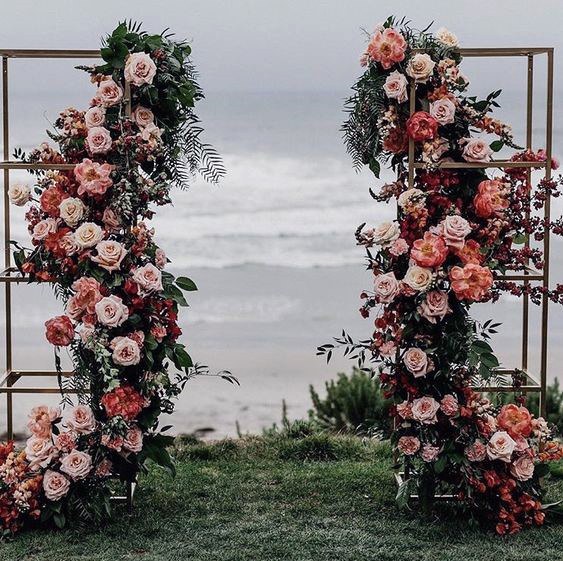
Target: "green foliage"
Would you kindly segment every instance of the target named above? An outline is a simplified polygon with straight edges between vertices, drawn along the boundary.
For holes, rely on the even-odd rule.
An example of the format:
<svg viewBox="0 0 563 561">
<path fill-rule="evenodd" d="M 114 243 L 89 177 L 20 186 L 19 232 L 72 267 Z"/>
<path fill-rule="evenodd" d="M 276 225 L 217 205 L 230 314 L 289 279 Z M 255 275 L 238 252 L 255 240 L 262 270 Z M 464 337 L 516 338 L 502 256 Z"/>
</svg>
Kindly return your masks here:
<svg viewBox="0 0 563 561">
<path fill-rule="evenodd" d="M 383 399 L 379 381 L 370 374 L 355 367 L 350 377 L 343 373 L 338 374 L 337 381 L 332 380 L 325 383 L 326 397 L 322 399 L 312 386 L 310 386 L 310 393 L 313 404 L 313 409 L 309 411 L 309 416 L 323 427 L 333 432 L 339 432 L 361 434 L 371 434 L 375 433 L 386 436 L 391 432 L 391 422 L 389 415 L 390 401 Z"/>
</svg>

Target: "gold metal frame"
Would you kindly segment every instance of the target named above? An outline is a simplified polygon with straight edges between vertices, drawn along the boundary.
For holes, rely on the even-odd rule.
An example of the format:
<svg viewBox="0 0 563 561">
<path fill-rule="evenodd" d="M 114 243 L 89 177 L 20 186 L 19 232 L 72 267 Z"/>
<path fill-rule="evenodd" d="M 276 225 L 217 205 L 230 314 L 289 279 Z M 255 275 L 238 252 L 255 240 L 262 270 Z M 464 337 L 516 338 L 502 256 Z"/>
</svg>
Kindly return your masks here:
<svg viewBox="0 0 563 561">
<path fill-rule="evenodd" d="M 15 49 L 0 49 L 0 56 L 2 60 L 2 121 L 3 159 L 0 163 L 0 168 L 3 172 L 4 195 L 3 200 L 4 222 L 4 268 L 0 273 L 0 283 L 4 283 L 5 307 L 5 370 L 0 376 L 0 394 L 6 394 L 6 424 L 7 438 L 12 439 L 14 434 L 13 419 L 13 394 L 56 394 L 60 393 L 77 394 L 76 390 L 70 388 L 26 386 L 17 386 L 16 384 L 21 378 L 58 377 L 59 373 L 55 371 L 44 370 L 38 371 L 14 369 L 13 364 L 12 341 L 12 283 L 30 282 L 26 276 L 21 274 L 12 264 L 10 240 L 11 236 L 10 205 L 8 194 L 11 170 L 74 170 L 75 164 L 49 164 L 39 163 L 29 164 L 10 160 L 9 129 L 10 131 L 8 64 L 9 59 L 101 59 L 100 50 L 57 50 Z M 125 503 L 128 511 L 132 511 L 136 482 L 127 482 L 124 496 L 112 495 L 113 501 Z M 126 114 L 131 114 L 130 85 L 125 83 Z M 71 377 L 73 372 L 61 372 L 62 377 Z"/>
<path fill-rule="evenodd" d="M 467 48 L 459 49 L 459 53 L 464 57 L 527 57 L 526 148 L 532 150 L 533 115 L 534 58 L 540 55 L 547 55 L 547 91 L 545 151 L 546 155 L 546 162 L 515 162 L 504 160 L 498 160 L 485 163 L 449 162 L 439 165 L 444 169 L 463 169 L 528 168 L 528 180 L 531 181 L 532 168 L 543 168 L 545 180 L 550 180 L 552 173 L 551 161 L 552 155 L 553 120 L 554 52 L 554 47 L 534 47 L 530 48 Z M 526 377 L 526 383 L 518 388 L 512 384 L 502 385 L 482 385 L 472 388 L 482 392 L 539 392 L 539 412 L 544 417 L 546 413 L 546 399 L 548 356 L 548 311 L 549 299 L 543 294 L 541 310 L 541 347 L 539 380 L 528 371 L 529 341 L 529 296 L 525 293 L 522 297 L 522 322 L 521 369 L 497 369 L 498 374 L 508 380 L 517 372 L 523 372 Z M 520 274 L 497 275 L 495 279 L 519 282 L 527 285 L 531 282 L 540 282 L 544 288 L 549 288 L 550 256 L 550 235 L 548 230 L 543 241 L 544 267 L 542 271 L 535 271 L 528 267 Z M 408 185 L 413 188 L 415 170 L 426 166 L 422 162 L 415 162 L 415 150 L 414 141 L 410 138 L 408 154 Z M 410 81 L 410 115 L 415 112 L 416 82 Z M 408 479 L 408 465 L 403 471 L 395 470 L 395 479 L 399 485 Z M 549 221 L 551 216 L 551 197 L 548 193 L 544 209 L 544 219 Z M 437 500 L 454 500 L 454 495 L 436 495 Z M 410 499 L 418 498 L 416 494 L 411 494 Z M 531 246 L 528 239 L 524 247 Z"/>
</svg>

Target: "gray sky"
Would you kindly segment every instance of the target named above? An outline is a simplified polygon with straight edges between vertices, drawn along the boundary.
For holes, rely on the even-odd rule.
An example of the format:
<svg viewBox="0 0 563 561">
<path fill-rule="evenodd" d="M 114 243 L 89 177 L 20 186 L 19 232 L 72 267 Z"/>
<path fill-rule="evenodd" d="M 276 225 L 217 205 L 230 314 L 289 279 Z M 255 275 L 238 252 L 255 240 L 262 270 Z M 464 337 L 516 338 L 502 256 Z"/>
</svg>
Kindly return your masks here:
<svg viewBox="0 0 563 561">
<path fill-rule="evenodd" d="M 0 0 L 10 7 L 1 9 L 0 36 L 3 48 L 96 48 L 102 35 L 112 29 L 118 20 L 128 18 L 144 22 L 146 29 L 157 32 L 168 26 L 180 36 L 193 39 L 195 60 L 200 68 L 202 85 L 209 90 L 251 91 L 344 90 L 360 72 L 357 60 L 365 39 L 359 28 L 371 29 L 389 14 L 406 15 L 420 28 L 432 20 L 456 32 L 465 46 L 562 46 L 560 25 L 563 21 L 563 2 L 559 0 L 537 0 L 533 3 L 522 0 L 474 0 L 467 2 L 448 0 L 432 0 L 417 3 L 403 0 L 198 0 L 97 0 L 93 1 L 59 0 L 44 2 L 33 0 Z M 558 74 L 563 74 L 563 53 L 556 53 Z M 489 76 L 498 76 L 499 67 L 490 65 Z M 509 70 L 504 77 L 510 81 L 514 72 Z"/>
</svg>

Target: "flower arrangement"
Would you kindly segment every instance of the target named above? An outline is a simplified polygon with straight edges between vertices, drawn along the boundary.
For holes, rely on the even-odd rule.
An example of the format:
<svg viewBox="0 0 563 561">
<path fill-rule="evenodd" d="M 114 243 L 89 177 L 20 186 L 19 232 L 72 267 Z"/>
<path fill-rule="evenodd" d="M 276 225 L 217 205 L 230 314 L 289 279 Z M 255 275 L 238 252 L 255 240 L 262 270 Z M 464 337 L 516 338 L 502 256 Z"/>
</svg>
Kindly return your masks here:
<svg viewBox="0 0 563 561">
<path fill-rule="evenodd" d="M 59 350 L 65 346 L 74 362 L 73 377 L 59 380 L 63 388 L 70 387 L 78 392 L 79 405 L 64 402 L 64 411 L 43 406 L 32 409 L 28 425 L 31 435 L 24 450 L 16 452 L 11 443 L 0 448 L 0 526 L 12 533 L 29 519 L 53 520 L 57 527 L 77 518 L 87 522 L 99 520 L 109 512 L 109 478 L 132 482 L 148 458 L 172 470 L 173 465 L 166 448 L 172 441 L 158 425 L 159 415 L 174 411 L 174 399 L 192 376 L 205 372 L 191 358 L 179 338 L 182 332 L 177 322 L 179 306 L 187 305 L 183 292 L 197 290 L 194 282 L 185 277 L 176 278 L 164 270 L 169 259 L 153 240 L 153 231 L 145 222 L 154 215 L 153 207 L 170 203 L 171 185 L 183 186 L 196 171 L 214 183 L 225 173 L 218 155 L 200 139 L 202 131 L 192 106 L 204 95 L 195 81 L 188 43 L 173 41 L 170 35 L 149 35 L 137 25 L 121 23 L 105 40 L 101 53 L 104 64 L 93 67 L 78 67 L 88 72 L 95 92 L 87 110 L 67 109 L 61 113 L 50 136 L 58 145 L 57 150 L 46 143 L 27 155 L 18 150 L 15 156 L 27 163 L 74 164 L 73 170 L 38 171 L 35 188 L 15 183 L 8 192 L 13 205 L 29 205 L 25 214 L 33 248 L 27 249 L 15 244 L 15 262 L 31 281 L 50 281 L 65 304 L 65 313 L 46 322 L 46 338 L 55 348 L 57 368 L 60 372 Z M 232 382 L 228 373 L 221 374 Z"/>
<path fill-rule="evenodd" d="M 347 148 L 357 167 L 367 165 L 378 178 L 382 162 L 387 164 L 397 173 L 397 180 L 371 195 L 378 201 L 397 201 L 398 219 L 367 229 L 362 224 L 356 233 L 357 243 L 367 248 L 368 269 L 374 274 L 374 290 L 363 292 L 362 316 L 375 316 L 373 334 L 368 341 L 355 342 L 346 332 L 333 343 L 318 348 L 329 360 L 336 346 L 341 346 L 363 366 L 366 360 L 376 363 L 385 396 L 393 400 L 392 415 L 396 426 L 392 441 L 410 476 L 399 488 L 398 499 L 404 503 L 414 489 L 428 506 L 436 494 L 451 493 L 469 506 L 478 520 L 504 535 L 543 522 L 541 478 L 547 471 L 545 462 L 563 457 L 563 448 L 544 419 L 534 417 L 525 406 L 525 398 L 500 408 L 470 388 L 476 380 L 492 380 L 499 363 L 488 341 L 499 325 L 490 321 L 480 325 L 468 315 L 472 303 L 494 301 L 506 290 L 519 295 L 526 292 L 536 304 L 544 297 L 560 303 L 561 285 L 552 290 L 495 280 L 494 274 L 522 269 L 530 263 L 541 269 L 544 262 L 542 252 L 522 244 L 528 239 L 542 240 L 547 231 L 560 233 L 560 221 L 548 222 L 532 213 L 543 208 L 547 192 L 556 197 L 562 179 L 543 181 L 533 191 L 526 169 L 515 167 L 489 177 L 483 168 L 440 168 L 442 162 L 487 162 L 504 146 L 515 148 L 510 126 L 490 116 L 500 92 L 496 90 L 483 100 L 467 95 L 469 81 L 460 68 L 461 59 L 455 34 L 441 28 L 436 34 L 412 29 L 408 22 L 391 17 L 376 28 L 360 61 L 366 70 L 353 87 L 354 93 L 348 102 L 349 117 L 343 128 Z M 426 164 L 416 169 L 414 183 L 409 186 L 407 169 L 409 141 L 413 142 L 416 161 Z M 545 162 L 545 152 L 521 151 L 512 156 L 512 161 Z M 415 99 L 410 99 L 412 83 L 415 87 Z"/>
</svg>

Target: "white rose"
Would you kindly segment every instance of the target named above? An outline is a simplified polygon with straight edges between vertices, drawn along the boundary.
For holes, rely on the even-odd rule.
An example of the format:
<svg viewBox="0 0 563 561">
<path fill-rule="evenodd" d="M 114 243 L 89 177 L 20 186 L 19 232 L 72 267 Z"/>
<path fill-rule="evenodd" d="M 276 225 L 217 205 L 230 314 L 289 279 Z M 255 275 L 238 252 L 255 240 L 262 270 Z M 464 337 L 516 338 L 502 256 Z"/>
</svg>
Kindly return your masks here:
<svg viewBox="0 0 563 561">
<path fill-rule="evenodd" d="M 432 270 L 427 268 L 421 267 L 417 265 L 411 265 L 407 271 L 403 281 L 407 285 L 414 290 L 419 291 L 424 291 L 431 285 L 433 278 Z"/>
<path fill-rule="evenodd" d="M 8 196 L 11 203 L 17 206 L 23 206 L 30 201 L 31 197 L 31 189 L 29 185 L 21 183 L 14 183 L 9 186 L 8 192 Z"/>
<path fill-rule="evenodd" d="M 431 102 L 429 114 L 441 125 L 445 125 L 453 123 L 455 119 L 455 115 L 456 109 L 455 105 L 450 99 L 446 98 L 442 98 L 432 103 Z"/>
<path fill-rule="evenodd" d="M 57 231 L 58 227 L 58 221 L 53 218 L 48 218 L 39 222 L 34 226 L 32 234 L 32 238 L 37 241 L 45 239 L 48 235 Z"/>
<path fill-rule="evenodd" d="M 464 159 L 469 162 L 486 162 L 490 161 L 493 152 L 487 142 L 479 138 L 471 138 L 466 140 L 462 155 Z"/>
<path fill-rule="evenodd" d="M 394 71 L 387 76 L 383 88 L 388 98 L 395 99 L 400 103 L 404 102 L 408 99 L 407 90 L 408 81 L 406 77 L 398 71 Z"/>
<path fill-rule="evenodd" d="M 434 71 L 435 63 L 427 53 L 416 53 L 408 62 L 406 73 L 418 83 L 426 83 Z"/>
<path fill-rule="evenodd" d="M 439 42 L 448 47 L 454 48 L 459 46 L 459 42 L 457 37 L 454 33 L 443 27 L 439 28 L 436 33 L 436 38 Z"/>
<path fill-rule="evenodd" d="M 416 188 L 411 188 L 401 193 L 397 199 L 399 207 L 403 210 L 407 210 L 409 208 L 420 208 L 424 206 L 424 202 L 426 197 L 425 193 L 421 190 Z"/>
<path fill-rule="evenodd" d="M 103 231 L 101 227 L 94 223 L 90 222 L 86 222 L 79 226 L 75 232 L 74 235 L 75 240 L 82 250 L 84 249 L 93 247 L 103 239 Z"/>
<path fill-rule="evenodd" d="M 65 222 L 69 226 L 73 227 L 77 225 L 83 217 L 85 212 L 86 207 L 80 199 L 71 197 L 68 197 L 61 202 L 59 206 L 60 216 Z"/>
<path fill-rule="evenodd" d="M 400 237 L 400 228 L 396 222 L 385 222 L 377 226 L 373 231 L 373 237 L 374 243 L 385 247 L 391 244 Z"/>
</svg>

